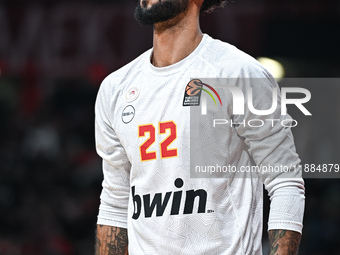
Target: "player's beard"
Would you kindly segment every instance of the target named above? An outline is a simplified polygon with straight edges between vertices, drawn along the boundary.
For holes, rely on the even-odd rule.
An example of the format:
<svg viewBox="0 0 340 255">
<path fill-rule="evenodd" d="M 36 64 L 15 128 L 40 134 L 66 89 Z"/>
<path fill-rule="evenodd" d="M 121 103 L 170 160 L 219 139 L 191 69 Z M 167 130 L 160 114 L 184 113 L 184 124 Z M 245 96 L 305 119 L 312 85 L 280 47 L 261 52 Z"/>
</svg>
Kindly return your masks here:
<svg viewBox="0 0 340 255">
<path fill-rule="evenodd" d="M 149 8 L 147 8 L 147 1 L 143 0 L 141 4 L 139 2 L 135 10 L 134 17 L 140 24 L 145 25 L 153 25 L 157 23 L 167 21 L 175 17 L 183 12 L 187 10 L 188 4 L 188 0 L 161 0 L 153 5 Z"/>
</svg>

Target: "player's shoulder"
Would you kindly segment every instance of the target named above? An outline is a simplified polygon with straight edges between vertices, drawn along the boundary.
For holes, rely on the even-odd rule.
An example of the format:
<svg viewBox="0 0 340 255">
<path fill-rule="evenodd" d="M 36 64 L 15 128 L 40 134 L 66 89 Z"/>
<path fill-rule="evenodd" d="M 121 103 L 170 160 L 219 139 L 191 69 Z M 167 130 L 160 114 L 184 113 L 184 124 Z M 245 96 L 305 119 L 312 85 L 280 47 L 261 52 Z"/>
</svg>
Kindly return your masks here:
<svg viewBox="0 0 340 255">
<path fill-rule="evenodd" d="M 135 77 L 142 72 L 144 67 L 145 67 L 145 63 L 150 56 L 152 49 L 150 49 L 142 54 L 138 57 L 132 61 L 115 71 L 108 75 L 102 82 L 99 88 L 97 95 L 97 102 L 101 101 L 105 102 L 109 102 L 118 98 L 124 92 L 124 87 L 130 84 L 131 77 Z"/>
<path fill-rule="evenodd" d="M 271 78 L 271 74 L 253 57 L 239 49 L 233 45 L 223 41 L 209 37 L 206 41 L 206 54 L 203 58 L 207 60 L 211 63 L 218 69 L 220 68 L 224 75 L 231 77 L 238 78 L 242 77 L 249 78 Z"/>
<path fill-rule="evenodd" d="M 127 64 L 115 71 L 109 74 L 103 81 L 101 85 L 101 89 L 103 87 L 107 88 L 108 87 L 115 90 L 119 90 L 121 86 L 123 86 L 125 81 L 126 82 L 129 78 L 129 77 L 133 77 L 137 75 L 138 73 L 142 72 L 145 67 L 145 63 L 150 57 L 152 50 L 153 49 L 149 49 L 133 60 Z"/>
</svg>

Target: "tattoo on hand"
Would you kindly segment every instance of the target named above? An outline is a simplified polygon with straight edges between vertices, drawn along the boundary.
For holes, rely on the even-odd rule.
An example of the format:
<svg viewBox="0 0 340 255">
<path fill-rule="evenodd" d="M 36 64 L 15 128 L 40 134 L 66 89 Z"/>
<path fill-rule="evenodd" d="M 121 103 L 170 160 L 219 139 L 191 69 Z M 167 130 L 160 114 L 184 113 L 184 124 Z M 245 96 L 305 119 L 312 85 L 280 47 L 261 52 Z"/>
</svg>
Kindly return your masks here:
<svg viewBox="0 0 340 255">
<path fill-rule="evenodd" d="M 111 226 L 97 225 L 97 231 L 95 253 L 97 255 L 122 255 L 127 254 L 127 247 L 128 243 L 127 230 L 123 228 L 120 228 Z"/>
<path fill-rule="evenodd" d="M 270 255 L 296 255 L 298 251 L 299 244 L 301 235 L 300 233 L 294 231 L 284 230 L 271 230 L 270 229 L 269 234 Z"/>
</svg>

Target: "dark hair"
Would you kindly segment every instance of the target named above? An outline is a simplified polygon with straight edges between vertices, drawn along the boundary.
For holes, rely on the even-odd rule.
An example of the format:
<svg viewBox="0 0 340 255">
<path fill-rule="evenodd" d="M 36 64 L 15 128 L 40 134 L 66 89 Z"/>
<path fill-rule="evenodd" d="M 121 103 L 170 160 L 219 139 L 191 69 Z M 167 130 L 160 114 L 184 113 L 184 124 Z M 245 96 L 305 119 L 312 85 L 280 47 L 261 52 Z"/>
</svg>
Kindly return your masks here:
<svg viewBox="0 0 340 255">
<path fill-rule="evenodd" d="M 212 12 L 215 8 L 219 7 L 223 7 L 228 0 L 204 0 L 200 11 L 203 12 Z"/>
</svg>

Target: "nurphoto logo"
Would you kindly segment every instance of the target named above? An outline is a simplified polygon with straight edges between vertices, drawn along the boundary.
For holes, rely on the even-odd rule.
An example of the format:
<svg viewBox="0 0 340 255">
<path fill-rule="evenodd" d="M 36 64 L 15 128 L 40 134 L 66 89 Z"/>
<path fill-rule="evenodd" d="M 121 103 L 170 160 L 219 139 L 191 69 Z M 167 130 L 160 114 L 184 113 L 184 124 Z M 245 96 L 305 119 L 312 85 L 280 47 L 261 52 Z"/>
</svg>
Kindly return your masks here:
<svg viewBox="0 0 340 255">
<path fill-rule="evenodd" d="M 223 89 L 226 93 L 231 94 L 231 100 L 225 98 L 227 97 L 222 97 L 222 100 L 217 92 L 212 86 L 197 79 L 194 79 L 190 82 L 197 81 L 201 82 L 197 84 L 203 84 L 211 89 L 218 97 L 222 105 L 223 100 L 232 101 L 232 116 L 240 116 L 244 115 L 248 112 L 259 117 L 259 118 L 244 119 L 240 122 L 236 123 L 233 119 L 221 118 L 217 118 L 213 119 L 213 126 L 229 124 L 232 126 L 246 125 L 250 127 L 262 127 L 267 122 L 271 123 L 272 128 L 276 122 L 280 121 L 281 125 L 287 127 L 294 127 L 298 124 L 296 120 L 287 118 L 282 120 L 270 117 L 278 108 L 280 105 L 280 116 L 287 115 L 287 105 L 293 105 L 299 109 L 305 116 L 312 116 L 311 112 L 303 105 L 311 100 L 311 92 L 305 88 L 297 87 L 285 87 L 281 88 L 281 91 L 276 87 L 265 88 L 271 90 L 268 97 L 266 100 L 267 109 L 258 109 L 255 106 L 256 96 L 253 92 L 254 88 L 252 86 L 248 86 L 242 90 L 240 87 L 233 85 L 228 85 L 228 81 L 222 81 L 214 82 L 214 87 L 216 88 Z M 202 93 L 202 97 L 200 94 L 201 115 L 207 115 L 208 111 L 208 103 L 209 97 Z M 210 92 L 208 93 L 213 100 L 216 107 L 216 101 Z M 290 94 L 294 94 L 296 98 L 291 98 Z M 264 116 L 268 116 L 267 120 Z M 267 105 L 269 101 L 271 104 Z M 201 88 L 196 88 L 196 90 L 200 89 Z"/>
</svg>

